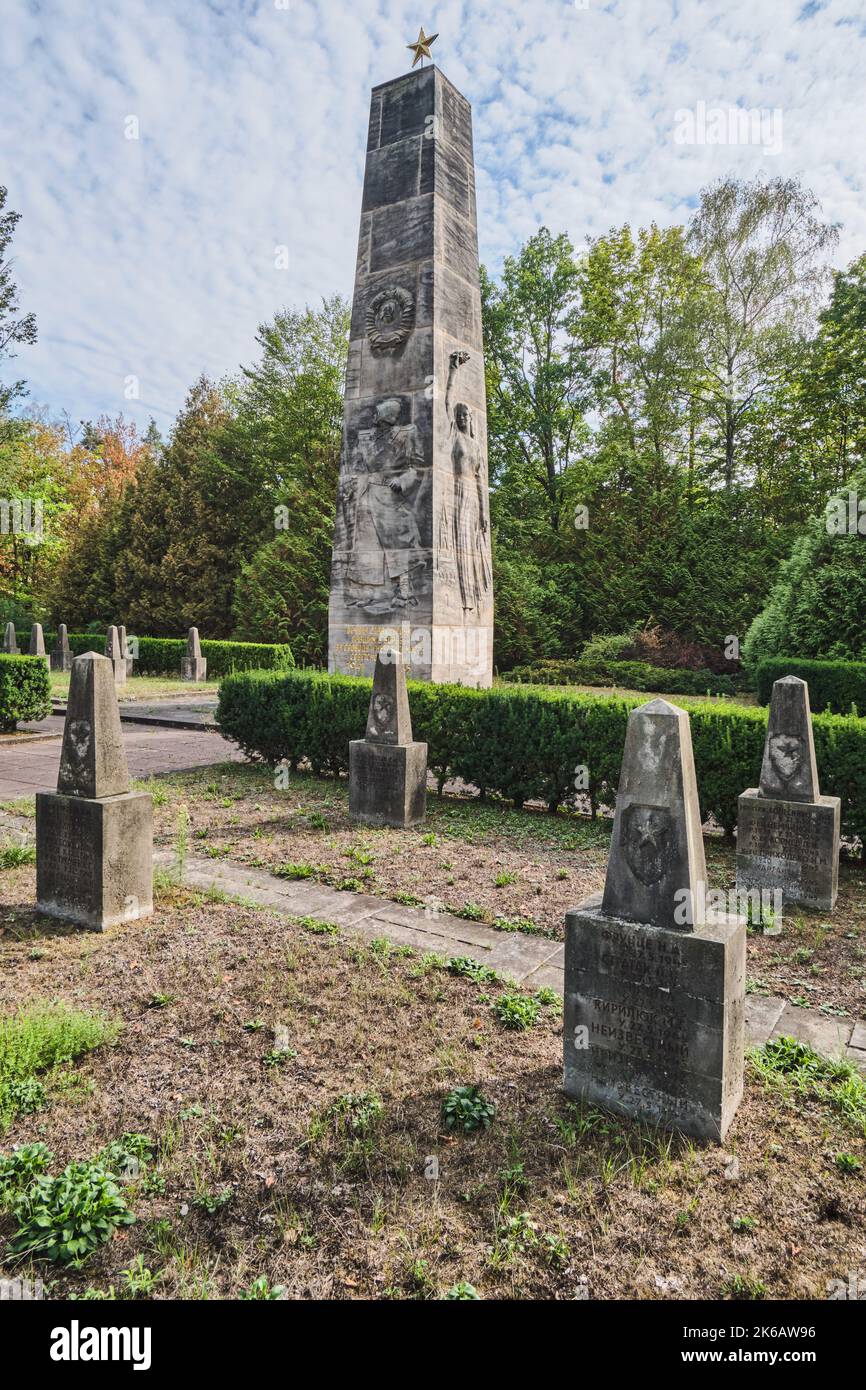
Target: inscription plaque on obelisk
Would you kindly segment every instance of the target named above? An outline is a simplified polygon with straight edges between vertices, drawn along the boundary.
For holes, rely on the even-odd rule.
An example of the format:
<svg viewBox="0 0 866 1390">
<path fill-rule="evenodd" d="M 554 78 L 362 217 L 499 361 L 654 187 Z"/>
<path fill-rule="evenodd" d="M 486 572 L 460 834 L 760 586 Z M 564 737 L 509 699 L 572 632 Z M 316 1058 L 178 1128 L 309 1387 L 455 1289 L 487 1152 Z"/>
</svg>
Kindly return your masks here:
<svg viewBox="0 0 866 1390">
<path fill-rule="evenodd" d="M 335 525 L 329 619 L 329 671 L 371 676 L 380 647 L 390 644 L 399 650 L 411 677 L 484 686 L 491 684 L 493 614 L 487 469 L 487 434 L 471 107 L 437 68 L 430 66 L 373 89 L 345 394 L 343 440 Z"/>
</svg>

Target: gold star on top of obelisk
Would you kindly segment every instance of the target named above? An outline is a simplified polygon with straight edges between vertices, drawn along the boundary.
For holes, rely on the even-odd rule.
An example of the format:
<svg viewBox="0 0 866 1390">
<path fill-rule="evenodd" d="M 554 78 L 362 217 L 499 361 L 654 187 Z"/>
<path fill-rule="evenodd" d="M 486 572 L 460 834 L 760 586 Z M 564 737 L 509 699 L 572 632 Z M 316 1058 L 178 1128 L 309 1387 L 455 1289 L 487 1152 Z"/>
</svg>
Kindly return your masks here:
<svg viewBox="0 0 866 1390">
<path fill-rule="evenodd" d="M 407 48 L 413 51 L 415 55 L 412 66 L 414 68 L 420 60 L 423 66 L 423 57 L 432 58 L 430 47 L 438 37 L 438 33 L 431 36 L 427 36 L 422 26 L 419 31 L 419 36 L 417 42 L 407 45 Z"/>
</svg>

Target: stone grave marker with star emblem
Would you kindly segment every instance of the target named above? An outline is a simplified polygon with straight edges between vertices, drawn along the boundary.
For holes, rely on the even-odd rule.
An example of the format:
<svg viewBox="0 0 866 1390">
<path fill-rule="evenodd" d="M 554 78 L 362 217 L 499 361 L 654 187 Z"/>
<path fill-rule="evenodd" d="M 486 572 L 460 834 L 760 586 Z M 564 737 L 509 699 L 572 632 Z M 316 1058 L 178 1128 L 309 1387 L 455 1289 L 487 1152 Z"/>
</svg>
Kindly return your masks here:
<svg viewBox="0 0 866 1390">
<path fill-rule="evenodd" d="M 113 660 L 90 651 L 73 661 L 56 793 L 37 793 L 36 802 L 37 910 L 98 931 L 152 914 L 152 798 L 146 793 L 131 791 L 118 710 Z"/>
<path fill-rule="evenodd" d="M 790 675 L 774 682 L 759 787 L 747 789 L 738 799 L 737 859 L 737 889 L 742 893 L 781 891 L 783 903 L 798 903 L 826 911 L 832 910 L 837 899 L 841 811 L 840 798 L 820 795 L 807 683 Z"/>
<path fill-rule="evenodd" d="M 678 1130 L 701 1139 L 723 1140 L 742 1095 L 743 1073 L 746 927 L 744 918 L 709 908 L 704 850 L 688 715 L 684 711 L 659 698 L 630 712 L 604 892 L 588 899 L 566 915 L 564 1027 L 564 1089 L 568 1095 L 644 1122 Z"/>
<path fill-rule="evenodd" d="M 426 809 L 427 744 L 413 741 L 405 671 L 401 657 L 394 649 L 386 648 L 377 654 L 365 739 L 350 741 L 349 808 L 352 819 L 372 824 L 405 827 L 424 822 Z"/>
</svg>

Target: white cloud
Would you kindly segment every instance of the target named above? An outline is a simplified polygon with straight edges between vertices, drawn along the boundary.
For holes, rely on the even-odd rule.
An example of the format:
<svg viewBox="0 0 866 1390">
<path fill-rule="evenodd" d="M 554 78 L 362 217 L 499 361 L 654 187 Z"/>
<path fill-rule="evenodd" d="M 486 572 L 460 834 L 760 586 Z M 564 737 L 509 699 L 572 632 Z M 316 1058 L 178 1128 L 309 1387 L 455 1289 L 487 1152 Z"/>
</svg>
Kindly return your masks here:
<svg viewBox="0 0 866 1390">
<path fill-rule="evenodd" d="M 0 179 L 23 218 L 13 244 L 22 305 L 37 312 L 41 341 L 15 364 L 31 383 L 32 398 L 84 418 L 123 410 L 144 424 L 152 413 L 164 430 L 200 371 L 219 377 L 255 357 L 255 328 L 278 308 L 352 288 L 370 86 L 407 69 L 419 11 L 404 0 L 270 0 L 127 0 L 119 7 L 86 0 L 5 0 L 0 69 Z M 423 21 L 439 33 L 436 61 L 474 104 L 482 258 L 493 268 L 543 221 L 578 242 L 615 224 L 684 221 L 701 187 L 726 172 L 800 174 L 844 230 L 836 262 L 843 265 L 866 246 L 862 83 L 866 30 L 855 0 L 829 0 L 821 9 L 798 0 L 689 0 L 590 0 L 586 10 L 564 0 L 443 0 Z M 685 146 L 674 143 L 675 113 L 698 104 L 782 109 L 783 152 L 773 157 L 757 146 Z M 124 400 L 124 379 L 133 373 L 141 380 L 141 400 Z M 275 247 L 288 247 L 288 270 L 274 268 Z M 138 117 L 140 139 L 123 136 L 128 116 Z"/>
</svg>

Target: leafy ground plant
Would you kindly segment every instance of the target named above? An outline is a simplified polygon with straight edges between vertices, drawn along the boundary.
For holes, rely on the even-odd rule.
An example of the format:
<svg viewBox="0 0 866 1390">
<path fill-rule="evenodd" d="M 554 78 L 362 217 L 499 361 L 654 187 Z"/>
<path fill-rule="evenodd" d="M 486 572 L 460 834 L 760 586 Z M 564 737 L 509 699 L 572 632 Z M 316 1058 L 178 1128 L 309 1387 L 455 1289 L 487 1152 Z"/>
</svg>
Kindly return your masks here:
<svg viewBox="0 0 866 1390">
<path fill-rule="evenodd" d="M 38 1176 L 45 1173 L 54 1156 L 43 1142 L 23 1146 L 6 1156 L 0 1156 L 0 1208 L 9 1208 L 29 1188 Z"/>
<path fill-rule="evenodd" d="M 56 1178 L 39 1172 L 25 1190 L 20 1192 L 13 1205 L 13 1215 L 17 1226 L 11 1245 L 12 1252 L 79 1268 L 98 1247 L 111 1239 L 116 1229 L 133 1223 L 135 1219 L 113 1175 L 98 1161 L 71 1162 Z"/>
<path fill-rule="evenodd" d="M 266 1276 L 261 1276 L 239 1294 L 240 1299 L 246 1301 L 280 1301 L 285 1297 L 286 1291 L 285 1286 L 278 1284 L 272 1286 Z"/>
<path fill-rule="evenodd" d="M 487 1100 L 475 1084 L 457 1088 L 449 1093 L 445 1098 L 442 1105 L 442 1118 L 446 1129 L 469 1133 L 488 1128 L 495 1114 L 495 1104 Z"/>
<path fill-rule="evenodd" d="M 346 1094 L 339 1097 L 330 1108 L 330 1114 L 338 1127 L 357 1137 L 366 1135 L 373 1129 L 380 1119 L 384 1109 L 383 1102 L 376 1092 L 363 1092 L 356 1094 Z"/>
<path fill-rule="evenodd" d="M 129 1178 L 139 1176 L 147 1164 L 152 1160 L 155 1147 L 154 1141 L 145 1134 L 125 1132 L 119 1140 L 113 1141 L 101 1151 L 98 1160 L 106 1169 L 117 1176 Z"/>
<path fill-rule="evenodd" d="M 509 990 L 498 997 L 490 1007 L 498 1020 L 506 1029 L 514 1031 L 525 1031 L 535 1025 L 538 1021 L 541 1010 L 541 1005 L 536 997 Z"/>
<path fill-rule="evenodd" d="M 448 958 L 445 967 L 449 973 L 471 979 L 479 983 L 495 982 L 499 979 L 498 972 L 471 957 L 462 956 Z"/>
</svg>

